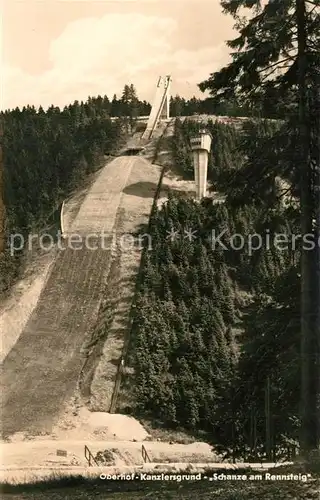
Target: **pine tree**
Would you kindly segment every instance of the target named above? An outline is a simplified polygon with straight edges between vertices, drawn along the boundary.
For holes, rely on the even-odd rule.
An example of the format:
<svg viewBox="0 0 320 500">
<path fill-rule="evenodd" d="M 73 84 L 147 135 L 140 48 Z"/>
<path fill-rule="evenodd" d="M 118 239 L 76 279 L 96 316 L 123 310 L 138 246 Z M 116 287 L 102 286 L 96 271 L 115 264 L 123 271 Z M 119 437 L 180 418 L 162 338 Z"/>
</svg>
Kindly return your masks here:
<svg viewBox="0 0 320 500">
<path fill-rule="evenodd" d="M 120 104 L 117 98 L 116 94 L 114 94 L 111 102 L 111 106 L 110 113 L 112 117 L 118 117 L 122 115 L 120 107 Z"/>
</svg>

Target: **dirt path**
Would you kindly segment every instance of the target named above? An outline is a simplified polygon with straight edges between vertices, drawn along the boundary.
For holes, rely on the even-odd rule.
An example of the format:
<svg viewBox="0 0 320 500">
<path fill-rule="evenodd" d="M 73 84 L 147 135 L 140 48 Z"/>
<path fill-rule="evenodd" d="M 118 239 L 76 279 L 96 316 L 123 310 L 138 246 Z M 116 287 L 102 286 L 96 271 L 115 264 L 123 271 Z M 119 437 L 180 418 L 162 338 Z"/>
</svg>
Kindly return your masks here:
<svg viewBox="0 0 320 500">
<path fill-rule="evenodd" d="M 68 476 L 99 477 L 101 473 L 108 475 L 119 474 L 128 474 L 146 472 L 159 474 L 172 472 L 176 473 L 183 472 L 191 473 L 204 472 L 209 468 L 217 470 L 222 469 L 234 470 L 239 469 L 267 470 L 280 465 L 273 463 L 268 464 L 232 463 L 221 462 L 208 444 L 200 442 L 187 445 L 166 443 L 151 441 L 117 441 L 99 440 L 91 442 L 76 440 L 48 440 L 44 439 L 27 442 L 1 444 L 0 449 L 2 460 L 0 467 L 0 481 L 15 482 L 30 482 L 51 477 Z M 84 454 L 85 446 L 88 446 L 94 457 L 99 452 L 107 452 L 107 462 L 99 467 L 93 466 L 89 467 Z M 142 444 L 151 460 L 145 463 L 142 457 Z M 291 462 L 286 464 L 292 466 Z"/>
<path fill-rule="evenodd" d="M 0 479 L 10 481 L 29 481 L 36 477 L 49 477 L 52 473 L 61 474 L 68 474 L 99 475 L 101 471 L 88 466 L 84 452 L 87 445 L 94 456 L 99 452 L 107 451 L 108 459 L 101 472 L 115 473 L 132 472 L 141 467 L 151 468 L 163 463 L 180 464 L 179 467 L 185 468 L 189 463 L 204 464 L 216 461 L 218 457 L 213 452 L 211 446 L 202 442 L 197 442 L 186 445 L 182 444 L 152 441 L 143 427 L 135 418 L 124 415 L 95 412 L 90 412 L 83 407 L 78 418 L 74 416 L 71 428 L 55 428 L 55 440 L 46 436 L 29 439 L 21 434 L 11 436 L 10 441 L 0 443 L 1 462 L 0 467 Z M 142 445 L 144 446 L 151 463 L 144 464 L 142 456 Z"/>
<path fill-rule="evenodd" d="M 74 440 L 58 441 L 46 440 L 34 440 L 17 443 L 6 443 L 1 445 L 2 462 L 1 467 L 7 470 L 15 468 L 46 467 L 53 466 L 62 468 L 66 466 L 80 466 L 84 467 L 88 465 L 84 455 L 84 449 L 85 445 L 89 446 L 90 450 L 94 456 L 100 451 L 108 450 L 111 455 L 109 466 L 138 465 L 143 465 L 143 460 L 141 450 L 142 442 L 122 441 L 91 441 L 93 442 Z M 179 444 L 172 444 L 149 441 L 144 441 L 143 443 L 152 462 L 160 463 L 164 461 L 171 462 L 183 462 L 187 463 L 191 460 L 198 462 L 204 462 L 213 461 L 217 458 L 212 452 L 210 446 L 205 443 L 195 443 L 187 445 Z M 57 455 L 57 450 L 61 450 L 65 452 L 66 456 L 61 456 Z"/>
</svg>

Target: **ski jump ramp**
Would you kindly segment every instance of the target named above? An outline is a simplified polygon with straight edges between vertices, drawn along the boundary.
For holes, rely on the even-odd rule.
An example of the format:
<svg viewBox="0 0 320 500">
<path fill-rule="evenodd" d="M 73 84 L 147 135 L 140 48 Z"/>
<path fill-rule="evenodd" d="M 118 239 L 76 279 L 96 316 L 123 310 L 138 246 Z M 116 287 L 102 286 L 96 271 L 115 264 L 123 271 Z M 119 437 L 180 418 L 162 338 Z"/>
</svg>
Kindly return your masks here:
<svg viewBox="0 0 320 500">
<path fill-rule="evenodd" d="M 114 246 L 108 242 L 114 233 L 118 236 L 136 234 L 140 227 L 148 222 L 161 168 L 153 165 L 145 157 L 123 156 L 115 159 L 103 168 L 82 202 L 78 212 L 70 227 L 62 220 L 64 243 L 59 251 L 38 301 L 17 341 L 2 363 L 1 428 L 3 439 L 19 431 L 34 436 L 51 432 L 64 410 L 65 405 L 76 392 L 79 385 L 79 377 L 87 355 L 83 348 L 92 337 L 109 280 L 109 272 L 113 257 Z M 117 352 L 120 356 L 120 338 L 124 341 L 130 307 L 121 297 L 132 300 L 128 295 L 134 288 L 136 274 L 139 270 L 141 246 L 119 250 L 118 264 L 122 279 L 117 285 L 120 294 L 114 309 L 123 308 L 116 316 L 118 323 L 108 333 L 117 337 Z M 81 235 L 81 247 L 71 243 L 73 235 Z M 96 244 L 107 234 L 106 245 Z"/>
<path fill-rule="evenodd" d="M 164 78 L 160 76 L 157 85 L 155 97 L 147 124 L 147 126 L 142 136 L 142 139 L 150 139 L 159 122 L 160 118 L 169 119 L 170 115 L 170 99 L 171 81 L 171 77 L 172 76 L 168 75 Z"/>
<path fill-rule="evenodd" d="M 111 234 L 136 234 L 139 229 L 148 222 L 156 189 L 162 168 L 152 164 L 146 149 L 146 157 L 120 156 L 104 167 L 82 201 L 76 216 L 69 225 L 64 203 L 61 212 L 61 230 L 64 242 L 63 248 L 59 249 L 50 273 L 38 301 L 17 341 L 5 358 L 2 364 L 2 392 L 1 396 L 2 434 L 3 438 L 19 432 L 35 435 L 52 432 L 53 425 L 59 420 L 66 403 L 79 390 L 79 378 L 87 356 L 83 346 L 89 342 L 98 319 L 100 306 L 108 283 L 109 270 L 114 259 L 114 246 L 97 244 L 107 234 L 107 240 L 112 239 Z M 113 326 L 109 332 L 109 340 L 116 338 L 118 342 L 107 346 L 113 357 L 121 351 L 123 342 L 127 321 L 123 319 L 129 310 L 127 295 L 133 296 L 135 277 L 138 271 L 141 257 L 140 251 L 120 251 L 120 272 L 125 278 L 124 285 L 116 285 L 126 288 L 126 294 L 121 290 L 124 299 L 119 300 Z M 159 78 L 155 99 L 144 135 L 148 143 L 162 116 L 169 119 L 170 87 L 171 77 Z M 81 237 L 81 248 L 76 248 L 71 242 L 73 235 Z M 95 378 L 92 385 L 99 394 L 103 391 Z M 159 126 L 156 135 L 162 131 Z M 92 248 L 92 238 L 95 244 Z"/>
</svg>

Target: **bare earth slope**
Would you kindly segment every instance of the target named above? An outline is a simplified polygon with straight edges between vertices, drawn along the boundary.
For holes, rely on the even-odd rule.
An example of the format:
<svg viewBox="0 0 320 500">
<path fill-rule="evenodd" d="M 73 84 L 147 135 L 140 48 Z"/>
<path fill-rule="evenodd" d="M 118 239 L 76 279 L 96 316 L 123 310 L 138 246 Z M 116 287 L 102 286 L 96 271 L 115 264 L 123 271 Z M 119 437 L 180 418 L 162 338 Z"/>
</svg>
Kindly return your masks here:
<svg viewBox="0 0 320 500">
<path fill-rule="evenodd" d="M 21 278 L 12 288 L 10 295 L 0 302 L 0 330 L 1 334 L 0 357 L 1 364 L 18 339 L 38 301 L 42 290 L 50 273 L 56 254 L 55 248 L 54 251 L 46 252 L 39 256 L 35 251 L 36 257 L 30 252 L 32 256 Z"/>
<path fill-rule="evenodd" d="M 82 249 L 68 248 L 68 241 L 64 242 L 64 248 L 59 251 L 45 287 L 42 291 L 38 303 L 16 343 L 4 360 L 2 370 L 2 433 L 4 437 L 20 431 L 33 435 L 50 432 L 62 409 L 64 402 L 70 398 L 77 387 L 79 375 L 84 359 L 81 348 L 96 320 L 105 279 L 110 265 L 110 244 L 105 250 L 100 247 L 95 250 L 86 249 L 82 239 Z M 90 234 L 104 232 L 108 234 L 118 228 L 114 228 L 118 210 L 123 210 L 121 206 L 122 192 L 127 185 L 131 185 L 130 176 L 142 168 L 147 169 L 157 169 L 144 159 L 136 157 L 120 157 L 107 165 L 101 172 L 83 202 L 77 215 L 67 233 L 77 233 L 83 238 Z M 145 190 L 149 191 L 147 197 L 153 198 L 154 186 L 151 182 L 149 186 L 143 186 L 143 200 L 146 195 Z M 134 199 L 139 201 L 139 191 L 135 191 Z"/>
<path fill-rule="evenodd" d="M 136 237 L 134 245 L 130 243 L 129 235 L 134 230 L 138 230 L 142 224 L 147 225 L 160 173 L 160 168 L 154 165 L 146 177 L 146 172 L 148 163 L 146 159 L 141 159 L 131 173 L 127 186 L 122 194 L 120 206 L 123 214 L 119 223 L 119 233 L 126 237 L 121 241 L 122 235 L 118 240 L 118 244 L 115 250 L 117 257 L 119 278 L 116 286 L 117 290 L 117 298 L 114 305 L 114 316 L 107 335 L 100 361 L 97 365 L 91 385 L 91 398 L 90 405 L 92 409 L 103 411 L 113 411 L 112 398 L 117 377 L 118 369 L 127 335 L 130 327 L 130 310 L 135 290 L 136 279 L 139 269 L 142 250 L 142 238 Z"/>
</svg>

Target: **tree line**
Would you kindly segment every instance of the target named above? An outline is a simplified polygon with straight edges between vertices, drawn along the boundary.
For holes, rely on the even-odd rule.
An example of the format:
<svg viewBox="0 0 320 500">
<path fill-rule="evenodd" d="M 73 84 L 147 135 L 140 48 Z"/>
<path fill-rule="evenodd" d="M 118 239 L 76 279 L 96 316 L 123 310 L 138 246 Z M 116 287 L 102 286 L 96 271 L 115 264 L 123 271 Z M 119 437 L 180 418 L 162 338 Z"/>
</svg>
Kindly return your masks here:
<svg viewBox="0 0 320 500">
<path fill-rule="evenodd" d="M 170 97 L 170 115 L 174 117 L 185 116 L 191 116 L 197 114 L 206 114 L 220 116 L 236 116 L 240 117 L 245 116 L 251 116 L 253 112 L 251 108 L 234 100 L 216 102 L 210 97 L 204 99 L 196 98 L 194 95 L 191 99 L 186 99 L 177 94 L 177 95 Z"/>
<path fill-rule="evenodd" d="M 83 182 L 86 177 L 99 168 L 104 155 L 114 154 L 126 136 L 126 124 L 122 121 L 111 122 L 103 100 L 90 98 L 86 103 L 75 102 L 61 110 L 59 107 L 50 106 L 45 112 L 41 106 L 38 110 L 31 106 L 4 112 L 0 115 L 4 131 L 1 140 L 3 159 L 3 195 L 6 212 L 5 229 L 5 240 L 9 243 L 9 234 L 19 233 L 25 236 L 32 232 L 55 224 L 55 215 L 59 209 L 64 198 Z M 0 291 L 7 290 L 18 274 L 22 255 L 10 256 L 7 245 L 0 257 Z"/>
<path fill-rule="evenodd" d="M 130 117 L 131 120 L 133 120 L 139 116 L 146 116 L 150 114 L 151 108 L 151 104 L 144 100 L 143 101 L 139 100 L 137 96 L 137 92 L 134 85 L 130 84 L 131 85 L 125 85 L 122 94 L 119 99 L 115 93 L 111 101 L 109 101 L 105 96 L 105 107 L 111 117 Z"/>
</svg>

